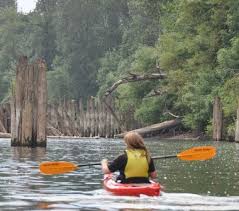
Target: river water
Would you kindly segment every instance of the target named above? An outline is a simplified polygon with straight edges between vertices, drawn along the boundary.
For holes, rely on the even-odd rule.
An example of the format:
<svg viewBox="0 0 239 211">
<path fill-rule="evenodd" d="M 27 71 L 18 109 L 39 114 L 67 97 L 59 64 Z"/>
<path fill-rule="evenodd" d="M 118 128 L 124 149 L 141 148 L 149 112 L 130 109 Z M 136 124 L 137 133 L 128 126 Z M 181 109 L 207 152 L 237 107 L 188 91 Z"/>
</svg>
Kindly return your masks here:
<svg viewBox="0 0 239 211">
<path fill-rule="evenodd" d="M 155 165 L 158 172 L 158 180 L 164 187 L 164 192 L 158 197 L 150 197 L 146 196 L 134 197 L 124 197 L 114 196 L 107 192 L 102 187 L 102 176 L 100 166 L 82 167 L 76 171 L 65 174 L 50 176 L 41 174 L 38 167 L 41 162 L 48 161 L 69 161 L 78 164 L 93 162 L 98 162 L 104 158 L 111 160 L 116 156 L 121 153 L 124 148 L 124 142 L 120 139 L 71 139 L 63 140 L 49 139 L 47 149 L 39 148 L 34 149 L 14 147 L 10 147 L 10 140 L 6 139 L 0 139 L 0 210 L 81 210 L 86 211 L 90 210 L 129 211 L 181 210 L 239 210 L 239 144 L 224 142 L 219 142 L 171 140 L 159 140 L 155 138 L 153 139 L 146 139 L 145 143 L 151 152 L 152 156 L 175 154 L 194 146 L 209 145 L 214 145 L 217 149 L 217 154 L 215 158 L 207 161 L 183 161 L 176 158 L 168 159 L 155 160 Z"/>
</svg>

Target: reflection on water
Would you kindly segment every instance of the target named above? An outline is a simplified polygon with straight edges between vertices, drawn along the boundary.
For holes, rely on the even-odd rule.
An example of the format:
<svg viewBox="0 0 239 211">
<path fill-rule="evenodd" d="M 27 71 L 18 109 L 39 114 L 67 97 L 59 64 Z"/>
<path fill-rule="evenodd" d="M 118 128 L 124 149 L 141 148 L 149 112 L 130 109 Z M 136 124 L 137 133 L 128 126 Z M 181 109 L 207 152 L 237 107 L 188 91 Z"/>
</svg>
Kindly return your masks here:
<svg viewBox="0 0 239 211">
<path fill-rule="evenodd" d="M 37 148 L 19 147 L 11 147 L 10 149 L 11 151 L 12 159 L 18 161 L 30 160 L 33 161 L 38 161 L 43 157 L 45 156 L 46 152 L 46 148 L 42 148 L 42 147 Z"/>
<path fill-rule="evenodd" d="M 117 155 L 121 153 L 124 148 L 124 143 L 120 140 L 99 139 L 95 140 L 86 139 L 78 140 L 49 140 L 47 149 L 41 148 L 32 148 L 10 147 L 10 140 L 0 139 L 0 210 L 82 210 L 86 211 L 91 210 L 144 211 L 167 210 L 238 210 L 239 204 L 239 144 L 222 142 L 201 142 L 179 141 L 167 141 L 151 139 L 146 141 L 147 146 L 149 147 L 152 155 L 161 155 L 176 154 L 188 148 L 198 145 L 215 145 L 217 149 L 217 155 L 214 159 L 206 161 L 182 161 L 178 159 L 168 159 L 154 160 L 159 176 L 158 180 L 165 186 L 165 190 L 160 197 L 149 197 L 145 196 L 135 197 L 120 197 L 114 196 L 102 189 L 102 176 L 100 166 L 82 167 L 78 170 L 66 174 L 47 176 L 40 173 L 38 167 L 40 162 L 47 161 L 63 160 L 73 162 L 77 164 L 93 162 L 98 162 L 105 157 L 111 160 Z"/>
</svg>

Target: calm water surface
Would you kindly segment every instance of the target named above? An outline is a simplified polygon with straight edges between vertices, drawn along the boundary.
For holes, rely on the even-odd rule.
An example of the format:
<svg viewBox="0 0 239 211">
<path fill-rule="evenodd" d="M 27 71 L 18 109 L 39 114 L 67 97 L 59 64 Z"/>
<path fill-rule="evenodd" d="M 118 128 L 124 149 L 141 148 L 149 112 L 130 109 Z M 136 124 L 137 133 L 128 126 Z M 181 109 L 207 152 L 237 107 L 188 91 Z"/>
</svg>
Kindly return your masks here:
<svg viewBox="0 0 239 211">
<path fill-rule="evenodd" d="M 82 167 L 78 170 L 67 174 L 50 176 L 42 175 L 39 171 L 38 167 L 41 162 L 46 161 L 59 161 L 61 160 L 73 162 L 80 164 L 92 162 L 97 162 L 104 158 L 111 160 L 123 151 L 124 145 L 121 139 L 112 140 L 108 139 L 81 139 L 63 140 L 49 139 L 47 149 L 38 148 L 34 149 L 10 147 L 10 141 L 6 139 L 0 139 L 0 210 L 81 210 L 85 211 L 90 210 L 129 211 L 180 210 L 239 210 L 239 144 L 223 142 L 201 142 L 149 139 L 145 141 L 153 156 L 162 155 L 176 154 L 191 147 L 201 145 L 214 145 L 217 149 L 217 155 L 214 159 L 206 161 L 182 161 L 176 158 L 170 159 L 156 160 L 155 164 L 159 175 L 158 180 L 165 188 L 165 190 L 160 197 L 149 197 L 145 196 L 135 197 L 120 197 L 114 196 L 102 189 L 102 176 L 100 166 Z"/>
</svg>

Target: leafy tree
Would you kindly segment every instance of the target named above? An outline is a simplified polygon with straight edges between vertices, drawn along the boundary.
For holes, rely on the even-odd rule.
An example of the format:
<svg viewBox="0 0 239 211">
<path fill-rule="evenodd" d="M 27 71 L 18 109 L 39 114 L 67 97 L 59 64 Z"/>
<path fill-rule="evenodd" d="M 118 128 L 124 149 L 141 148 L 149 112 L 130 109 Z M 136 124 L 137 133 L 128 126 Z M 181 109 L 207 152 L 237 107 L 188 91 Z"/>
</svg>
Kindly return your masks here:
<svg viewBox="0 0 239 211">
<path fill-rule="evenodd" d="M 29 14 L 30 26 L 29 24 L 31 50 L 32 50 L 30 57 L 33 58 L 41 57 L 42 58 L 46 61 L 48 67 L 51 71 L 52 67 L 54 58 L 56 55 L 56 33 L 55 26 L 56 10 L 57 0 L 50 0 L 52 1 L 44 0 L 38 0 L 36 7 L 33 13 Z"/>
<path fill-rule="evenodd" d="M 17 6 L 16 1 L 17 0 L 0 0 L 0 10 L 2 8 L 6 8 L 11 7 L 12 8 L 16 8 L 16 4 Z"/>
<path fill-rule="evenodd" d="M 0 73 L 0 101 L 8 97 L 8 92 L 10 88 L 10 83 L 15 74 L 16 63 L 18 56 L 22 54 L 23 50 L 21 43 L 25 37 L 21 35 L 24 30 L 25 22 L 23 16 L 17 13 L 16 9 L 11 7 L 0 10 L 0 24 L 1 22 L 0 31 Z"/>
<path fill-rule="evenodd" d="M 98 86 L 96 81 L 97 77 L 97 71 L 99 67 L 99 59 L 104 55 L 107 50 L 110 50 L 117 46 L 121 39 L 121 24 L 124 19 L 126 3 L 124 0 L 118 1 L 114 0 L 102 1 L 61 1 L 57 1 L 56 37 L 57 51 L 57 55 L 65 64 L 66 70 L 71 78 L 71 83 L 69 88 L 71 91 L 74 98 L 78 98 L 82 97 L 85 98 L 90 95 L 94 95 L 98 89 Z M 59 65 L 56 60 L 55 63 L 56 67 L 62 64 L 60 61 Z"/>
<path fill-rule="evenodd" d="M 229 45 L 234 33 L 237 31 L 235 27 L 234 18 L 238 16 L 235 11 L 239 4 L 231 1 L 185 1 L 175 2 L 174 6 L 169 7 L 176 11 L 176 16 L 165 16 L 163 20 L 166 26 L 165 31 L 161 37 L 159 46 L 160 56 L 160 64 L 168 73 L 168 90 L 172 89 L 177 99 L 174 108 L 181 111 L 184 117 L 185 124 L 193 128 L 201 128 L 202 131 L 210 122 L 212 111 L 212 103 L 214 96 L 221 95 L 221 91 L 220 87 L 227 83 L 227 81 L 234 77 L 234 73 L 231 74 L 227 71 L 223 71 L 219 62 L 225 64 L 225 58 L 227 54 L 224 48 Z M 234 10 L 235 17 L 230 17 Z M 175 25 L 166 25 L 172 23 L 174 19 Z"/>
</svg>

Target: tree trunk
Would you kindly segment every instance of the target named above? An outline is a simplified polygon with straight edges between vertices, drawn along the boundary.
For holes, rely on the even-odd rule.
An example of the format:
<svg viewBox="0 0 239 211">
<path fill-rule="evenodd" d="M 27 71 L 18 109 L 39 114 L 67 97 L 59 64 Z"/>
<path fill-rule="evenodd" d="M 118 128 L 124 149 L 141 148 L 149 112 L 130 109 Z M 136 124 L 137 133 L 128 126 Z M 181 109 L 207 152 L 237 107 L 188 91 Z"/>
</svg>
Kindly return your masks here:
<svg viewBox="0 0 239 211">
<path fill-rule="evenodd" d="M 219 97 L 215 97 L 214 101 L 213 110 L 213 140 L 218 141 L 220 141 L 222 138 L 222 108 L 221 102 Z"/>
<path fill-rule="evenodd" d="M 156 134 L 158 134 L 163 130 L 175 127 L 181 124 L 181 120 L 179 119 L 173 119 L 175 120 L 170 120 L 160 123 L 148 126 L 147 127 L 141 128 L 132 131 L 139 133 L 141 136 L 146 137 Z M 124 133 L 120 133 L 122 134 L 115 135 L 115 137 L 120 138 L 125 137 L 123 136 L 127 133 L 125 131 Z"/>
<path fill-rule="evenodd" d="M 238 142 L 239 142 L 239 100 L 238 98 L 238 102 L 237 115 L 236 125 L 235 134 L 235 141 Z"/>
<path fill-rule="evenodd" d="M 13 90 L 13 94 L 11 102 L 12 133 L 11 146 L 22 146 L 35 147 L 37 146 L 46 147 L 46 122 L 47 100 L 46 72 L 46 65 L 44 61 L 40 59 L 36 61 L 35 65 L 29 65 L 26 57 L 21 57 L 17 66 L 16 77 L 16 84 L 15 91 Z"/>
</svg>

